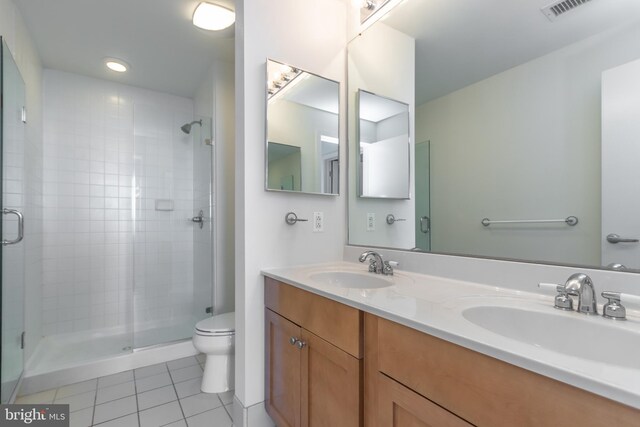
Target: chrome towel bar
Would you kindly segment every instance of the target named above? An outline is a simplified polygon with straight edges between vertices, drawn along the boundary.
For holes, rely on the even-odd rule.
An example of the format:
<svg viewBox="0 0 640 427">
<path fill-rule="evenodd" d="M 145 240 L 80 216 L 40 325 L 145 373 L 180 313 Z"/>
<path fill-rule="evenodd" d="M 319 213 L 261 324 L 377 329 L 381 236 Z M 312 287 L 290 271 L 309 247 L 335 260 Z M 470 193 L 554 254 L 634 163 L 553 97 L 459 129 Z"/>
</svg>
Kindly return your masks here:
<svg viewBox="0 0 640 427">
<path fill-rule="evenodd" d="M 578 218 L 575 216 L 569 216 L 563 219 L 533 220 L 491 220 L 488 218 L 484 218 L 481 222 L 483 226 L 487 227 L 492 224 L 517 224 L 540 223 L 565 223 L 570 226 L 574 226 L 578 224 Z"/>
</svg>

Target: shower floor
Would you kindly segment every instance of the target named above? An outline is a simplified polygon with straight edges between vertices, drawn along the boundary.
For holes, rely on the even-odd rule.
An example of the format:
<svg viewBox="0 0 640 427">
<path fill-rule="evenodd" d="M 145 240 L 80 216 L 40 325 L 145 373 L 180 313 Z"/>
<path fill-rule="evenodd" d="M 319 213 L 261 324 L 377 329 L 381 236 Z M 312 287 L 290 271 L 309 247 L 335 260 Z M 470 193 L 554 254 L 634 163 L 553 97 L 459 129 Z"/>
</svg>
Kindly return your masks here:
<svg viewBox="0 0 640 427">
<path fill-rule="evenodd" d="M 28 375 L 35 375 L 64 369 L 132 352 L 132 349 L 142 348 L 159 344 L 163 344 L 191 338 L 196 321 L 191 319 L 175 325 L 145 329 L 134 333 L 120 329 L 93 331 L 88 331 L 60 334 L 45 337 L 41 340 L 29 362 L 27 368 Z"/>
</svg>

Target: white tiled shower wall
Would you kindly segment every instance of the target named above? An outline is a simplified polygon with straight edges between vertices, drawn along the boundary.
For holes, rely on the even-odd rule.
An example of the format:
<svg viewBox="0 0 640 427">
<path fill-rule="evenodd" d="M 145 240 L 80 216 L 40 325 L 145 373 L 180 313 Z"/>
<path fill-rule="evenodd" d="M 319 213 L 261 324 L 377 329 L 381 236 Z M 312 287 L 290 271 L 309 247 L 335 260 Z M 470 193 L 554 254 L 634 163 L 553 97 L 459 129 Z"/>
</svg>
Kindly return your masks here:
<svg viewBox="0 0 640 427">
<path fill-rule="evenodd" d="M 119 331 L 141 330 L 185 321 L 192 327 L 193 269 L 193 225 L 185 219 L 193 216 L 193 139 L 180 131 L 180 126 L 193 119 L 193 100 L 54 70 L 45 70 L 44 75 L 43 268 L 43 335 L 117 327 Z M 156 200 L 165 200 L 174 206 L 172 211 L 156 211 Z"/>
</svg>

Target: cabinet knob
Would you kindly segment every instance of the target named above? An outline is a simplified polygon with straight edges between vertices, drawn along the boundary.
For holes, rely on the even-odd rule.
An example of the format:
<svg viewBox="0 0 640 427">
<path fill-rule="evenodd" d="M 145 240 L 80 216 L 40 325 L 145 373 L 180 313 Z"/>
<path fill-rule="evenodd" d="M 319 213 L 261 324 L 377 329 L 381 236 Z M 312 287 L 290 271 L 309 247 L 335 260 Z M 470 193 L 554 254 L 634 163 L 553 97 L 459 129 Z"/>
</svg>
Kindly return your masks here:
<svg viewBox="0 0 640 427">
<path fill-rule="evenodd" d="M 298 340 L 296 337 L 292 336 L 291 336 L 289 340 L 290 345 L 295 345 Z"/>
<path fill-rule="evenodd" d="M 298 348 L 299 349 L 303 349 L 306 345 L 307 344 L 303 341 L 298 340 L 296 344 Z"/>
</svg>

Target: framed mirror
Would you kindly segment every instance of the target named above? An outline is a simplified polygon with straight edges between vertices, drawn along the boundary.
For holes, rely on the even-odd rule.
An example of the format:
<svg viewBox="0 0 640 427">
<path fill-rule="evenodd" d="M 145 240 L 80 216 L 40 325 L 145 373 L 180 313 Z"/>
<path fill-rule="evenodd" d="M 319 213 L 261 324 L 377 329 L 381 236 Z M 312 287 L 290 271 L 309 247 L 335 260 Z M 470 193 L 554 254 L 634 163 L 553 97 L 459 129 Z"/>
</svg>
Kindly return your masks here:
<svg viewBox="0 0 640 427">
<path fill-rule="evenodd" d="M 266 153 L 265 160 L 265 190 L 270 191 L 282 191 L 329 195 L 339 195 L 339 164 L 340 160 L 339 127 L 339 111 L 340 83 L 286 64 L 268 59 L 267 64 Z"/>
<path fill-rule="evenodd" d="M 640 171 L 635 160 L 640 157 L 640 124 L 640 43 L 640 2 L 632 0 L 593 1 L 556 13 L 539 2 L 495 1 L 506 18 L 497 20 L 494 9 L 484 7 L 471 0 L 448 2 L 405 0 L 351 41 L 348 48 L 348 101 L 354 102 L 358 88 L 408 101 L 413 134 L 411 186 L 412 199 L 400 206 L 394 200 L 379 200 L 387 209 L 379 208 L 377 225 L 367 230 L 365 212 L 358 200 L 361 189 L 351 179 L 357 140 L 349 140 L 349 243 L 448 254 L 600 268 L 640 270 L 640 203 Z M 379 215 L 398 212 L 403 207 L 405 223 L 386 226 Z M 359 124 L 355 118 L 349 120 L 350 139 Z M 394 96 L 401 90 L 412 90 L 410 99 Z M 349 105 L 350 114 L 358 107 Z"/>
<path fill-rule="evenodd" d="M 267 185 L 269 189 L 278 189 L 288 191 L 301 191 L 302 187 L 301 176 L 302 167 L 301 166 L 301 147 L 275 143 L 273 142 L 268 142 L 267 155 L 268 160 L 267 175 Z"/>
<path fill-rule="evenodd" d="M 360 197 L 375 198 L 408 199 L 409 195 L 410 168 L 409 109 L 408 104 L 358 89 L 357 102 L 359 156 L 358 167 L 358 189 Z"/>
</svg>

